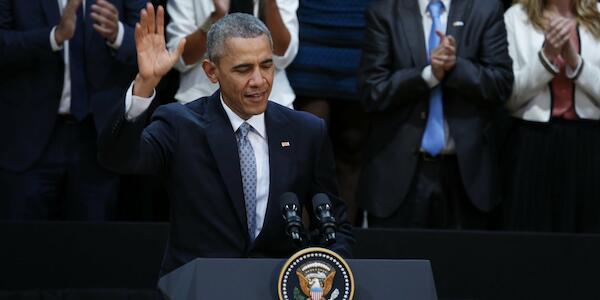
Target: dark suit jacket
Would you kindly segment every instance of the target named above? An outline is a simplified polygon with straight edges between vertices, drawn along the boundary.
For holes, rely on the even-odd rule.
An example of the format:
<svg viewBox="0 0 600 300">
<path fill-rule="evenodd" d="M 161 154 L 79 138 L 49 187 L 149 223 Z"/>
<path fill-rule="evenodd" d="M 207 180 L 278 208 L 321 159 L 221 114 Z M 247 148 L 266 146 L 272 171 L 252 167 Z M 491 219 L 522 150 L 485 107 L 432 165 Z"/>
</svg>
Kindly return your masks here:
<svg viewBox="0 0 600 300">
<path fill-rule="evenodd" d="M 154 114 L 151 123 L 144 129 L 144 114 L 133 122 L 125 121 L 123 107 L 115 113 L 114 125 L 105 129 L 101 135 L 99 147 L 99 158 L 106 166 L 118 172 L 155 173 L 162 177 L 171 201 L 171 224 L 170 237 L 163 264 L 162 273 L 172 270 L 197 257 L 286 257 L 295 250 L 284 231 L 285 225 L 279 206 L 279 196 L 285 192 L 293 192 L 297 194 L 303 206 L 312 211 L 311 198 L 315 193 L 322 192 L 329 194 L 335 209 L 335 216 L 339 223 L 338 241 L 332 249 L 345 256 L 350 256 L 351 227 L 346 220 L 345 205 L 338 196 L 333 157 L 324 122 L 310 114 L 291 110 L 270 101 L 265 116 L 269 153 L 270 175 L 269 199 L 263 229 L 252 246 L 249 242 L 237 145 L 231 124 L 222 106 L 218 93 L 183 105 L 177 103 L 160 106 Z M 282 141 L 290 142 L 290 147 L 282 147 Z"/>
<path fill-rule="evenodd" d="M 362 98 L 366 109 L 373 113 L 366 154 L 366 161 L 361 178 L 358 197 L 368 211 L 378 217 L 387 217 L 397 209 L 407 194 L 415 173 L 422 136 L 426 123 L 430 93 L 430 89 L 421 76 L 422 69 L 428 65 L 424 37 L 424 30 L 417 0 L 382 0 L 373 4 L 366 12 L 367 26 L 359 79 Z M 498 171 L 494 133 L 493 119 L 499 108 L 510 95 L 513 79 L 511 66 L 512 62 L 508 54 L 502 3 L 496 0 L 453 0 L 449 11 L 447 33 L 457 39 L 457 65 L 447 74 L 442 82 L 445 119 L 449 122 L 449 130 L 455 141 L 460 172 L 468 195 L 474 205 L 484 211 L 490 210 L 498 201 Z"/>
<path fill-rule="evenodd" d="M 50 42 L 51 29 L 61 21 L 57 0 L 0 0 L 0 79 L 0 136 L 4 144 L 0 148 L 0 168 L 18 171 L 26 169 L 38 158 L 45 147 L 53 130 L 63 87 L 64 72 L 63 51 L 53 52 Z M 135 75 L 136 56 L 134 37 L 134 27 L 139 18 L 139 10 L 145 6 L 145 0 L 109 0 L 119 11 L 120 20 L 124 26 L 124 37 L 121 47 L 116 51 L 108 46 L 104 38 L 93 29 L 90 14 L 94 0 L 86 0 L 85 61 L 87 87 L 91 111 L 98 129 L 106 120 L 107 116 Z"/>
</svg>

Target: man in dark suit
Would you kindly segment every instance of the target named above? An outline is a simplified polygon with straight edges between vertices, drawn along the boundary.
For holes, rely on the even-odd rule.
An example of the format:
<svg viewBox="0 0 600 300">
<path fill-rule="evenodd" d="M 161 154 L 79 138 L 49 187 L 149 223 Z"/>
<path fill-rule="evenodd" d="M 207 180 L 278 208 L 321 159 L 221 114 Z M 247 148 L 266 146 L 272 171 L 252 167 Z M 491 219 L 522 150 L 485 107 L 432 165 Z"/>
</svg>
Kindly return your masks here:
<svg viewBox="0 0 600 300">
<path fill-rule="evenodd" d="M 273 50 L 269 31 L 262 22 L 248 14 L 230 14 L 213 25 L 208 34 L 207 51 L 208 59 L 203 61 L 203 68 L 213 83 L 219 83 L 220 89 L 214 94 L 183 105 L 176 103 L 161 106 L 155 112 L 149 125 L 145 128 L 146 110 L 154 96 L 154 89 L 162 77 L 174 64 L 184 49 L 185 39 L 180 42 L 176 52 L 168 53 L 165 49 L 163 26 L 164 10 L 160 6 L 155 20 L 153 6 L 149 4 L 142 13 L 140 25 L 136 29 L 139 72 L 120 107 L 113 116 L 113 124 L 103 130 L 100 141 L 99 159 L 111 168 L 120 172 L 157 173 L 163 178 L 171 201 L 171 231 L 161 273 L 166 273 L 197 257 L 286 257 L 296 249 L 285 233 L 285 224 L 279 206 L 279 196 L 285 192 L 295 192 L 304 206 L 311 212 L 310 198 L 317 192 L 327 193 L 332 201 L 338 225 L 337 241 L 331 248 L 346 256 L 350 254 L 351 232 L 345 214 L 345 205 L 338 197 L 332 153 L 323 121 L 307 113 L 296 112 L 268 100 L 274 75 Z M 313 216 L 311 224 L 316 224 Z"/>
<path fill-rule="evenodd" d="M 502 3 L 496 0 L 382 0 L 373 4 L 366 13 L 367 28 L 359 81 L 365 106 L 372 114 L 371 127 L 358 196 L 369 215 L 369 227 L 482 228 L 486 226 L 486 213 L 498 203 L 499 185 L 494 118 L 503 102 L 510 94 L 513 79 L 510 59 L 508 55 Z"/>
<path fill-rule="evenodd" d="M 0 111 L 0 136 L 2 140 L 0 153 L 0 219 L 62 219 L 103 220 L 115 218 L 118 195 L 118 176 L 99 166 L 96 157 L 96 129 L 101 127 L 111 109 L 117 104 L 117 100 L 134 76 L 136 62 L 133 27 L 139 19 L 139 11 L 146 1 L 140 0 L 0 0 Z"/>
</svg>

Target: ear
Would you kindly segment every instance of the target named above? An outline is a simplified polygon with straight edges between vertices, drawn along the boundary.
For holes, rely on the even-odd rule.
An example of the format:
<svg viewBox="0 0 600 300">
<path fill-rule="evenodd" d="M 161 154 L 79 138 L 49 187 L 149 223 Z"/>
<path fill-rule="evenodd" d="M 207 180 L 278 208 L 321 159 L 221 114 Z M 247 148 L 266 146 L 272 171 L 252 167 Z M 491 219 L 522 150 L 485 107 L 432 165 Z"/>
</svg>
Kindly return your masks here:
<svg viewBox="0 0 600 300">
<path fill-rule="evenodd" d="M 202 67 L 207 76 L 212 83 L 214 84 L 218 83 L 218 72 L 217 67 L 215 63 L 207 59 L 204 59 L 202 63 Z"/>
</svg>

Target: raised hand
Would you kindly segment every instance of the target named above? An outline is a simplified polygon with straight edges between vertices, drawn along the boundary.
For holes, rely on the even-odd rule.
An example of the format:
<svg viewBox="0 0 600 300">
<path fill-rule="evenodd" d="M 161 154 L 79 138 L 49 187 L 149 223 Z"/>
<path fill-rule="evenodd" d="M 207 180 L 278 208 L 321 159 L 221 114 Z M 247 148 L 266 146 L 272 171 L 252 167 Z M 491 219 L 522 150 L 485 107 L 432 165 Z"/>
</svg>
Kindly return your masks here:
<svg viewBox="0 0 600 300">
<path fill-rule="evenodd" d="M 55 33 L 55 40 L 58 45 L 62 45 L 66 40 L 70 40 L 74 35 L 76 29 L 77 11 L 83 0 L 69 0 L 64 9 L 63 14 L 59 23 L 56 28 Z"/>
<path fill-rule="evenodd" d="M 97 0 L 95 4 L 91 5 L 91 17 L 94 21 L 93 27 L 99 34 L 112 43 L 115 43 L 118 33 L 119 25 L 119 16 L 117 8 L 111 3 L 105 0 Z"/>
<path fill-rule="evenodd" d="M 141 11 L 140 18 L 140 22 L 136 24 L 135 33 L 135 37 L 138 67 L 138 75 L 135 80 L 133 94 L 138 96 L 147 97 L 152 95 L 154 89 L 161 79 L 173 66 L 182 54 L 185 44 L 185 39 L 181 40 L 176 50 L 171 53 L 166 49 L 164 33 L 164 10 L 162 6 L 158 7 L 156 15 L 152 4 L 148 3 L 146 8 Z"/>
</svg>

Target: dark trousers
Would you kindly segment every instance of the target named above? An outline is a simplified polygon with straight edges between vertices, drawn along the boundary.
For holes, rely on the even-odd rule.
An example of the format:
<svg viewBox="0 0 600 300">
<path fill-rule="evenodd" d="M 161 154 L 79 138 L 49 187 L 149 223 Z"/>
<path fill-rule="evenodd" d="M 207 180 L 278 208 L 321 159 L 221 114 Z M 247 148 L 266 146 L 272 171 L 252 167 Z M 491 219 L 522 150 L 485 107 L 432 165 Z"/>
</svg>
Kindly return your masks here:
<svg viewBox="0 0 600 300">
<path fill-rule="evenodd" d="M 59 117 L 52 134 L 51 138 L 41 156 L 30 168 L 22 172 L 14 172 L 0 169 L 0 219 L 17 220 L 111 220 L 115 218 L 119 184 L 119 176 L 101 167 L 97 161 L 96 131 L 93 120 L 89 118 L 79 123 L 64 117 Z"/>
<path fill-rule="evenodd" d="M 410 190 L 400 206 L 389 218 L 379 218 L 369 215 L 369 228 L 424 228 L 447 229 L 487 229 L 487 218 L 486 213 L 479 211 L 470 201 L 467 195 L 461 178 L 456 155 L 444 155 L 433 158 L 421 154 L 417 169 Z"/>
</svg>

